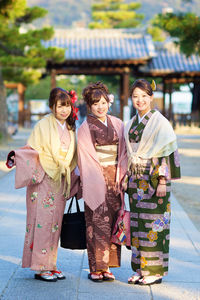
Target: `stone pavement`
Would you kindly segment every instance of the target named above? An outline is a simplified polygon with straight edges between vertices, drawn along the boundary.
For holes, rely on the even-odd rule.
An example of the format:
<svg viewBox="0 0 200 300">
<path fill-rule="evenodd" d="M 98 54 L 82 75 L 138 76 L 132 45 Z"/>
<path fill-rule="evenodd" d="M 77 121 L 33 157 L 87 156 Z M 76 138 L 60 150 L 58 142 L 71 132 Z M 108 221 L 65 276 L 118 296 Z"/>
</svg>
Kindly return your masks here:
<svg viewBox="0 0 200 300">
<path fill-rule="evenodd" d="M 25 189 L 14 190 L 14 182 L 15 170 L 13 170 L 0 179 L 0 300 L 7 300 L 83 300 L 88 299 L 122 300 L 147 300 L 200 300 L 200 234 L 177 201 L 172 195 L 172 212 L 171 233 L 170 252 L 169 275 L 165 277 L 162 284 L 153 286 L 143 287 L 135 285 L 127 285 L 127 278 L 131 275 L 130 258 L 131 252 L 123 246 L 121 268 L 112 269 L 117 281 L 113 282 L 94 283 L 87 279 L 88 270 L 87 251 L 75 250 L 67 250 L 60 247 L 58 251 L 58 267 L 62 269 L 66 275 L 66 280 L 50 283 L 35 280 L 33 271 L 21 268 L 21 261 L 25 230 L 26 211 L 25 204 Z M 6 154 L 0 149 L 2 156 Z M 14 145 L 10 145 L 11 150 Z"/>
<path fill-rule="evenodd" d="M 178 200 L 181 205 L 184 209 L 200 233 L 200 170 L 200 128 L 196 129 L 191 128 L 190 131 L 183 128 L 181 130 L 177 130 L 178 146 L 180 156 L 181 168 L 181 180 L 174 180 L 172 183 L 172 188 L 174 195 Z"/>
</svg>

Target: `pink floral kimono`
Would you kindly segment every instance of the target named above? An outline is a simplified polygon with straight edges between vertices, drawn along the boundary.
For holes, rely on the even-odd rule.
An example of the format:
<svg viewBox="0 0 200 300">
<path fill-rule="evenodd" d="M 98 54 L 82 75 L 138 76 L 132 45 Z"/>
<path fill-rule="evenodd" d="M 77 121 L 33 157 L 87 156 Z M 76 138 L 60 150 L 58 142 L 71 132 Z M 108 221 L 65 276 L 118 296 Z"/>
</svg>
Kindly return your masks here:
<svg viewBox="0 0 200 300">
<path fill-rule="evenodd" d="M 38 152 L 28 145 L 15 151 L 15 160 L 16 168 L 15 187 L 19 188 L 27 186 L 26 199 L 27 214 L 25 239 L 24 246 L 22 264 L 22 268 L 30 268 L 37 271 L 46 270 L 55 270 L 56 268 L 58 242 L 60 235 L 62 220 L 66 202 L 63 192 L 64 190 L 64 176 L 62 176 L 60 185 L 51 178 L 44 170 L 40 162 L 40 157 Z M 63 131 L 57 123 L 57 132 L 60 142 L 60 148 L 66 151 L 70 144 L 68 129 L 66 127 Z M 71 177 L 71 184 L 70 197 L 77 193 L 79 185 L 79 178 L 72 170 Z"/>
<path fill-rule="evenodd" d="M 85 210 L 87 247 L 90 272 L 106 270 L 110 267 L 120 267 L 121 246 L 111 243 L 111 237 L 112 229 L 122 202 L 123 195 L 121 184 L 127 170 L 127 162 L 125 142 L 123 132 L 123 125 L 122 121 L 112 116 L 107 116 L 107 126 L 105 125 L 91 114 L 78 130 L 78 162 L 83 192 L 83 198 L 85 202 Z"/>
</svg>

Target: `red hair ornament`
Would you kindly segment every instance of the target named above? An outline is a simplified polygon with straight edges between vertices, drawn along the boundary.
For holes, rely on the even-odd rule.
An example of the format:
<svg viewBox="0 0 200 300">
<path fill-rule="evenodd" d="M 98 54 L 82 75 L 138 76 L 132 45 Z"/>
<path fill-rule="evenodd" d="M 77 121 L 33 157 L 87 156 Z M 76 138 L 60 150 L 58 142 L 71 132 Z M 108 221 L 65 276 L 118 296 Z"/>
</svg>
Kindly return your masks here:
<svg viewBox="0 0 200 300">
<path fill-rule="evenodd" d="M 78 100 L 76 92 L 74 90 L 70 90 L 72 91 L 68 92 L 71 97 L 71 100 L 73 104 Z"/>
<path fill-rule="evenodd" d="M 76 92 L 73 90 L 69 91 L 67 91 L 71 98 L 71 102 L 74 104 L 78 99 Z M 72 105 L 73 115 L 72 114 L 73 118 L 76 118 L 74 119 L 78 120 L 78 110 L 80 110 L 76 107 Z"/>
</svg>

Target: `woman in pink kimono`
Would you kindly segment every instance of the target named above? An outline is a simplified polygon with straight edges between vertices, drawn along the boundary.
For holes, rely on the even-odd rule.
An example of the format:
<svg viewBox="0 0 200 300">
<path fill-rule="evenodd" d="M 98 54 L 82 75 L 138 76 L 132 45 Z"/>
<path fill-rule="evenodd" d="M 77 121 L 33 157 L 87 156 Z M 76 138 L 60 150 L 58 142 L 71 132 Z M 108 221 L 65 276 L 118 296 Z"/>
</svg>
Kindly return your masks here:
<svg viewBox="0 0 200 300">
<path fill-rule="evenodd" d="M 47 281 L 54 281 L 65 278 L 64 274 L 56 268 L 58 242 L 61 229 L 62 220 L 66 202 L 65 200 L 76 193 L 78 188 L 78 176 L 76 176 L 74 170 L 77 164 L 75 130 L 76 110 L 73 103 L 77 99 L 74 91 L 68 92 L 60 88 L 56 88 L 51 91 L 49 99 L 49 106 L 52 112 L 37 123 L 32 132 L 29 138 L 26 146 L 8 154 L 7 167 L 16 166 L 15 188 L 19 188 L 27 186 L 26 202 L 27 208 L 27 216 L 26 231 L 22 263 L 23 268 L 30 268 L 36 271 L 35 279 Z"/>
<path fill-rule="evenodd" d="M 127 170 L 127 161 L 125 143 L 123 135 L 124 128 L 121 120 L 113 116 L 107 115 L 111 98 L 105 85 L 100 82 L 88 85 L 83 91 L 83 98 L 87 105 L 89 112 L 87 119 L 81 126 L 78 131 L 78 163 L 83 192 L 83 197 L 85 205 L 86 230 L 87 248 L 90 272 L 87 277 L 93 281 L 114 280 L 115 276 L 110 271 L 109 267 L 120 267 L 121 246 L 114 244 L 110 242 L 113 226 L 122 203 L 123 195 L 121 184 Z"/>
</svg>

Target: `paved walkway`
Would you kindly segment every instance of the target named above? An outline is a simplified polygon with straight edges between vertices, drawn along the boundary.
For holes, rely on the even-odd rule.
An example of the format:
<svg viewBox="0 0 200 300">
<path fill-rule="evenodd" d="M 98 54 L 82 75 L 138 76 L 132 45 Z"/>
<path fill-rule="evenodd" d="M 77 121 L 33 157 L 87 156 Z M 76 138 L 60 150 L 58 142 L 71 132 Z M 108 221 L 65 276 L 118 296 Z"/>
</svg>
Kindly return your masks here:
<svg viewBox="0 0 200 300">
<path fill-rule="evenodd" d="M 0 300 L 7 300 L 69 300 L 101 300 L 130 300 L 147 300 L 200 300 L 200 235 L 198 231 L 190 220 L 185 212 L 174 197 L 172 197 L 172 214 L 169 275 L 165 277 L 162 284 L 153 286 L 145 287 L 130 285 L 127 284 L 127 278 L 132 273 L 130 265 L 130 258 L 131 252 L 124 247 L 122 251 L 122 263 L 121 268 L 113 269 L 116 278 L 116 282 L 93 283 L 87 279 L 88 269 L 87 252 L 78 250 L 68 250 L 59 248 L 58 255 L 58 267 L 62 267 L 67 277 L 65 280 L 54 283 L 49 283 L 33 280 L 34 272 L 28 269 L 21 269 L 21 261 L 24 238 L 26 213 L 25 202 L 25 189 L 14 190 L 14 180 L 15 172 L 14 170 L 0 178 Z"/>
</svg>

